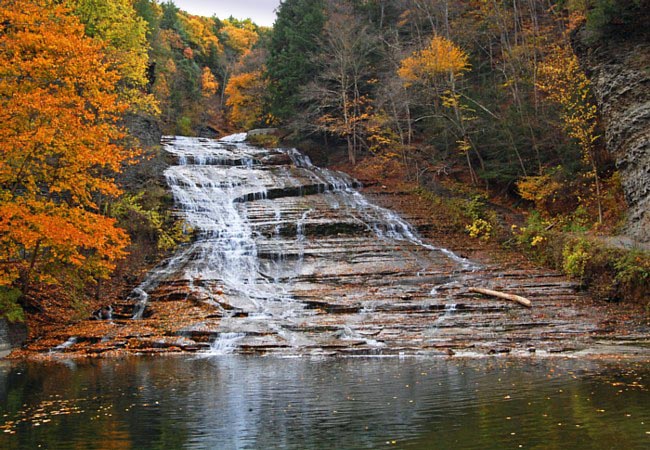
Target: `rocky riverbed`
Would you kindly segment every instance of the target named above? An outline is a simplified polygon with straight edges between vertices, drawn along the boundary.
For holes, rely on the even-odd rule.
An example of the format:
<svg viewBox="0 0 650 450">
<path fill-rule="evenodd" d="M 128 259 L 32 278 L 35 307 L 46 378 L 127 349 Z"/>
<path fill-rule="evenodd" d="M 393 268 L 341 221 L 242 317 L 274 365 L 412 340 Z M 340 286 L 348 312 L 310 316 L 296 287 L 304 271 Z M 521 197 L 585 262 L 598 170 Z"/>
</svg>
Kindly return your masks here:
<svg viewBox="0 0 650 450">
<path fill-rule="evenodd" d="M 578 293 L 577 285 L 556 273 L 533 268 L 520 261 L 497 263 L 489 253 L 473 251 L 474 243 L 468 241 L 461 255 L 440 246 L 441 231 L 433 229 L 426 219 L 432 212 L 410 204 L 412 197 L 385 188 L 361 190 L 358 182 L 343 173 L 314 167 L 308 159 L 293 149 L 259 149 L 232 138 L 222 141 L 197 138 L 165 137 L 163 144 L 179 161 L 165 172 L 179 211 L 197 238 L 151 272 L 128 298 L 117 300 L 101 312 L 101 320 L 91 319 L 63 328 L 31 343 L 13 356 L 56 357 L 187 352 L 298 355 L 385 355 L 478 356 L 497 354 L 546 356 L 553 355 L 593 355 L 648 356 L 649 329 L 633 322 L 620 323 L 626 312 Z M 489 288 L 530 298 L 532 308 L 470 292 L 471 287 Z M 403 205 L 405 218 L 385 207 Z"/>
</svg>

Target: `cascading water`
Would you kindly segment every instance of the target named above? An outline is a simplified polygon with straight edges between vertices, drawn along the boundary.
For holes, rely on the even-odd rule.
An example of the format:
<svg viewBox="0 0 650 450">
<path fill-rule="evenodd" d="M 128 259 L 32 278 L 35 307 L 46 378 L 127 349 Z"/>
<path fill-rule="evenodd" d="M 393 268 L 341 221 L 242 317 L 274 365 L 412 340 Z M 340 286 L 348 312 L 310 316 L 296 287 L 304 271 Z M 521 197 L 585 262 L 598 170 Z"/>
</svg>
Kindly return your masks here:
<svg viewBox="0 0 650 450">
<path fill-rule="evenodd" d="M 142 317 L 155 292 L 165 285 L 183 286 L 189 296 L 218 308 L 223 315 L 212 353 L 224 353 L 218 342 L 227 340 L 228 351 L 248 335 L 263 336 L 272 334 L 292 346 L 318 346 L 309 334 L 295 332 L 314 316 L 308 306 L 318 299 L 357 298 L 363 312 L 373 309 L 357 290 L 364 287 L 355 281 L 360 276 L 374 277 L 372 270 L 381 270 L 377 263 L 417 267 L 416 274 L 427 273 L 419 257 L 408 256 L 406 262 L 394 258 L 404 258 L 402 243 L 441 255 L 437 258 L 455 271 L 466 271 L 474 267 L 470 262 L 446 250 L 423 243 L 409 224 L 394 213 L 371 203 L 357 191 L 358 183 L 345 174 L 317 167 L 304 155 L 293 149 L 281 150 L 260 149 L 241 142 L 246 135 L 240 134 L 217 141 L 197 138 L 167 137 L 163 140 L 164 149 L 177 157 L 178 165 L 167 168 L 165 175 L 180 213 L 197 238 L 155 270 L 131 295 L 135 303 L 134 319 Z M 345 333 L 333 334 L 333 338 L 349 341 L 355 338 L 379 348 L 377 341 L 361 337 L 351 324 L 345 324 Z M 386 282 L 383 289 L 390 294 L 393 282 Z M 356 267 L 361 267 L 361 274 L 355 274 Z"/>
<path fill-rule="evenodd" d="M 165 172 L 177 209 L 195 240 L 180 247 L 176 254 L 156 267 L 127 299 L 97 310 L 93 319 L 61 336 L 53 348 L 46 339 L 44 345 L 51 356 L 88 352 L 94 355 L 118 349 L 129 353 L 198 352 L 205 356 L 235 353 L 283 355 L 343 356 L 400 355 L 470 356 L 511 353 L 544 355 L 564 351 L 557 343 L 570 344 L 567 348 L 587 349 L 594 345 L 594 336 L 608 336 L 607 314 L 575 293 L 575 286 L 557 274 L 498 265 L 478 266 L 446 249 L 433 246 L 420 237 L 408 223 L 393 212 L 372 203 L 398 198 L 370 188 L 365 196 L 358 191 L 358 183 L 345 174 L 313 166 L 309 158 L 292 149 L 263 149 L 247 145 L 242 134 L 218 140 L 166 136 L 162 146 L 179 161 Z M 467 289 L 478 285 L 531 298 L 535 305 L 534 311 L 512 302 L 481 298 Z M 408 210 L 414 220 L 426 226 L 432 211 L 414 206 Z"/>
</svg>

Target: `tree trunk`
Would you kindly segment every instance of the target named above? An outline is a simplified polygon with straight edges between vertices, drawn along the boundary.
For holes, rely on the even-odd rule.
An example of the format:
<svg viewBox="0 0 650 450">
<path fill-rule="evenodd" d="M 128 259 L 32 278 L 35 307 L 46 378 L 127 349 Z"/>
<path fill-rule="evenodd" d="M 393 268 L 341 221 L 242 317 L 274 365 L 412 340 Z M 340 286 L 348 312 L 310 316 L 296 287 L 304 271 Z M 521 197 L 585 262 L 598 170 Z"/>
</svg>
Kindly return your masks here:
<svg viewBox="0 0 650 450">
<path fill-rule="evenodd" d="M 38 253 L 40 249 L 41 244 L 42 240 L 37 240 L 33 253 L 30 259 L 30 263 L 28 268 L 21 274 L 21 288 L 23 296 L 25 296 L 30 288 L 30 284 L 31 274 L 35 266 L 37 258 Z"/>
</svg>

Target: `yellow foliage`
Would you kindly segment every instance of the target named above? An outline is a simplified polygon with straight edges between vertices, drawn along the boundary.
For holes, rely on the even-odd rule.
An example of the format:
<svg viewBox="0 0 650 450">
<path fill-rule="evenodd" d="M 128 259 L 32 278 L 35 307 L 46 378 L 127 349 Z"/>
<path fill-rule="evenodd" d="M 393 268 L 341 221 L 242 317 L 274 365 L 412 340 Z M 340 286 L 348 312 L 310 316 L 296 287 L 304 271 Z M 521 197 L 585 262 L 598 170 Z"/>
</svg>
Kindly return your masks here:
<svg viewBox="0 0 650 450">
<path fill-rule="evenodd" d="M 592 174 L 597 192 L 595 197 L 598 204 L 599 216 L 599 222 L 602 222 L 602 211 L 600 185 L 600 181 L 598 177 L 595 152 L 596 148 L 595 143 L 599 136 L 595 133 L 598 123 L 597 106 L 590 101 L 591 93 L 591 83 L 580 67 L 577 57 L 568 46 L 556 47 L 539 69 L 537 87 L 547 95 L 549 100 L 561 106 L 561 116 L 566 134 L 577 142 L 582 152 L 584 161 L 591 166 Z"/>
<path fill-rule="evenodd" d="M 223 50 L 221 44 L 213 31 L 213 24 L 211 19 L 207 17 L 196 16 L 187 14 L 178 14 L 178 19 L 181 23 L 189 41 L 201 52 L 199 53 L 207 54 L 210 47 L 214 47 L 219 51 Z"/>
<path fill-rule="evenodd" d="M 591 90 L 591 83 L 580 67 L 576 55 L 566 48 L 556 47 L 551 56 L 540 66 L 537 86 L 547 95 L 550 100 L 559 104 L 562 108 L 562 117 L 567 133 L 576 140 L 582 149 L 586 161 L 590 158 L 589 153 L 593 147 L 594 142 L 598 137 L 595 132 L 597 121 L 597 106 L 589 101 Z"/>
<path fill-rule="evenodd" d="M 387 158 L 397 158 L 399 155 L 394 151 L 399 145 L 399 138 L 391 128 L 389 123 L 389 119 L 383 111 L 371 113 L 372 109 L 368 106 L 366 115 L 367 119 L 364 124 L 364 133 L 369 146 L 369 150 L 376 154 L 380 154 Z"/>
<path fill-rule="evenodd" d="M 207 98 L 210 97 L 216 93 L 219 87 L 219 83 L 211 71 L 208 67 L 204 67 L 202 72 L 201 81 L 201 90 L 202 96 Z"/>
<path fill-rule="evenodd" d="M 479 240 L 486 241 L 490 239 L 492 231 L 492 225 L 487 221 L 481 218 L 478 218 L 464 228 L 471 238 L 478 238 Z"/>
<path fill-rule="evenodd" d="M 543 174 L 539 176 L 529 176 L 521 178 L 517 183 L 520 196 L 524 199 L 534 202 L 537 210 L 545 214 L 549 214 L 548 202 L 554 202 L 556 196 L 561 194 L 563 186 L 560 182 L 556 180 L 549 174 Z"/>
<path fill-rule="evenodd" d="M 535 247 L 546 242 L 546 237 L 538 235 L 535 235 L 531 241 L 530 243 L 531 247 Z"/>
<path fill-rule="evenodd" d="M 258 34 L 254 30 L 236 27 L 228 23 L 223 29 L 224 34 L 227 36 L 225 44 L 239 53 L 243 53 L 247 50 L 250 50 L 257 42 L 259 38 Z"/>
<path fill-rule="evenodd" d="M 431 41 L 428 47 L 420 51 L 414 52 L 413 55 L 402 60 L 398 73 L 407 86 L 417 82 L 424 82 L 440 76 L 449 75 L 455 75 L 457 76 L 470 69 L 469 59 L 468 55 L 451 41 L 440 36 L 434 36 Z"/>
<path fill-rule="evenodd" d="M 144 19 L 138 16 L 133 7 L 131 0 L 65 0 L 64 4 L 69 7 L 85 26 L 86 35 L 100 40 L 104 49 L 104 61 L 120 75 L 119 87 L 118 91 L 125 101 L 133 111 L 142 111 L 156 114 L 158 110 L 155 99 L 145 92 L 148 81 L 146 74 L 149 61 L 148 54 L 148 45 L 146 37 L 147 25 Z"/>
</svg>

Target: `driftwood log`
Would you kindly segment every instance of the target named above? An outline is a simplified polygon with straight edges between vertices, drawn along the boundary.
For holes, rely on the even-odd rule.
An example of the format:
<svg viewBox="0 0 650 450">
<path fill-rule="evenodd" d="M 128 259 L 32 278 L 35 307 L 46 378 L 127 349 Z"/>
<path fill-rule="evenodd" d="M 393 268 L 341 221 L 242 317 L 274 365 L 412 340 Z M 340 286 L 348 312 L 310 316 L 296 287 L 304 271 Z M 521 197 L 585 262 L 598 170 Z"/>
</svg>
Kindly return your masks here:
<svg viewBox="0 0 650 450">
<path fill-rule="evenodd" d="M 473 292 L 508 300 L 514 301 L 526 307 L 530 308 L 532 305 L 531 301 L 527 298 L 512 294 L 509 294 L 501 292 L 488 289 L 474 287 L 470 287 L 468 292 Z"/>
</svg>

